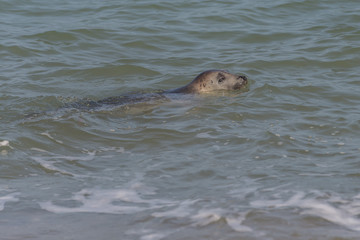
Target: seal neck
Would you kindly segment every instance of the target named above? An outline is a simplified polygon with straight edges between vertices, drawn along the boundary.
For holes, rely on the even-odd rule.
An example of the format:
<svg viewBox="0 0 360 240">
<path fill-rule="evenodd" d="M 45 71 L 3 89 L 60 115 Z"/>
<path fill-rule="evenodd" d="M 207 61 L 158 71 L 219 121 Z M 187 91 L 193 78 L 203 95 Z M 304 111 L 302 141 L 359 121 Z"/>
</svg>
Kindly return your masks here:
<svg viewBox="0 0 360 240">
<path fill-rule="evenodd" d="M 178 88 L 166 91 L 168 93 L 182 93 L 186 94 L 187 93 L 194 93 L 197 91 L 194 91 L 193 87 L 188 85 Z"/>
</svg>

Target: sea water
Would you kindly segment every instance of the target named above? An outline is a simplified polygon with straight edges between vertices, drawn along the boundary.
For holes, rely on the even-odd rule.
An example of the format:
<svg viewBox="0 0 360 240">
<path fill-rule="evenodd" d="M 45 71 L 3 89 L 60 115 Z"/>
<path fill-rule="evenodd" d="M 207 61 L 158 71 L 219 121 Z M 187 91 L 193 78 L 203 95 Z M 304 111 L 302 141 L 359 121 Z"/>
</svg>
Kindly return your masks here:
<svg viewBox="0 0 360 240">
<path fill-rule="evenodd" d="M 0 223 L 1 239 L 134 239 L 149 240 L 172 239 L 360 239 L 360 233 L 360 7 L 358 1 L 307 0 L 255 1 L 76 1 L 2 0 L 0 4 Z M 245 74 L 249 80 L 248 91 L 187 97 L 181 96 L 175 100 L 90 109 L 65 109 L 61 107 L 86 99 L 95 100 L 135 92 L 151 92 L 183 86 L 201 72 L 209 69 L 224 69 L 236 74 Z M 26 117 L 32 113 L 42 113 L 34 117 Z"/>
</svg>

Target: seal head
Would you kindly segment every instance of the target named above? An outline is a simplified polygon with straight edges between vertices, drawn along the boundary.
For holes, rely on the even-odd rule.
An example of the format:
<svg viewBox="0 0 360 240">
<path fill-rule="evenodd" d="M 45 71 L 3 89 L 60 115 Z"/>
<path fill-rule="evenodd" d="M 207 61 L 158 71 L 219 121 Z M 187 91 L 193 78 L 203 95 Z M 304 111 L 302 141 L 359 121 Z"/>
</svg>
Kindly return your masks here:
<svg viewBox="0 0 360 240">
<path fill-rule="evenodd" d="M 247 83 L 247 77 L 242 75 L 235 75 L 223 70 L 210 70 L 203 72 L 197 76 L 194 80 L 185 86 L 175 89 L 166 92 L 173 93 L 204 93 L 219 90 L 237 90 L 241 89 L 245 87 Z"/>
</svg>

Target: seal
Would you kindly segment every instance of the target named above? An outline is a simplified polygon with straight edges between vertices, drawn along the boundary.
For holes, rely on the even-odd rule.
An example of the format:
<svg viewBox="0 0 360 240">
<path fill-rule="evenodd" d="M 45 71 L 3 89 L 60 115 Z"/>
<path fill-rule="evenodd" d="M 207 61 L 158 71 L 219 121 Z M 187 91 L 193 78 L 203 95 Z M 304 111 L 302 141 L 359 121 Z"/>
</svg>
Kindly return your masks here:
<svg viewBox="0 0 360 240">
<path fill-rule="evenodd" d="M 242 88 L 247 85 L 247 77 L 242 75 L 235 75 L 223 70 L 209 70 L 204 72 L 203 72 L 197 76 L 194 80 L 185 86 L 176 89 L 165 91 L 167 93 L 186 93 L 199 94 L 213 91 L 222 90 L 237 90 Z"/>
<path fill-rule="evenodd" d="M 174 89 L 157 91 L 158 92 L 148 93 L 144 92 L 123 94 L 119 96 L 105 98 L 100 100 L 83 99 L 75 102 L 68 103 L 58 109 L 69 109 L 88 110 L 100 108 L 106 106 L 123 106 L 128 107 L 129 105 L 141 103 L 153 103 L 155 104 L 170 101 L 173 99 L 180 99 L 174 96 L 174 94 L 197 94 L 202 94 L 221 90 L 228 91 L 244 89 L 248 82 L 247 77 L 242 75 L 235 75 L 223 70 L 208 70 L 201 73 L 185 86 Z M 46 112 L 26 114 L 27 118 L 35 117 L 48 112 L 47 110 Z"/>
<path fill-rule="evenodd" d="M 201 73 L 194 79 L 188 84 L 182 87 L 177 88 L 163 91 L 159 91 L 154 93 L 136 93 L 124 94 L 119 96 L 111 97 L 96 101 L 90 100 L 85 100 L 70 104 L 70 108 L 71 107 L 79 109 L 90 108 L 95 108 L 100 107 L 106 105 L 118 105 L 116 106 L 148 102 L 150 103 L 153 102 L 169 101 L 174 96 L 171 94 L 202 94 L 222 90 L 229 91 L 234 90 L 238 90 L 244 88 L 247 84 L 247 77 L 242 75 L 235 75 L 223 70 L 208 70 Z"/>
</svg>

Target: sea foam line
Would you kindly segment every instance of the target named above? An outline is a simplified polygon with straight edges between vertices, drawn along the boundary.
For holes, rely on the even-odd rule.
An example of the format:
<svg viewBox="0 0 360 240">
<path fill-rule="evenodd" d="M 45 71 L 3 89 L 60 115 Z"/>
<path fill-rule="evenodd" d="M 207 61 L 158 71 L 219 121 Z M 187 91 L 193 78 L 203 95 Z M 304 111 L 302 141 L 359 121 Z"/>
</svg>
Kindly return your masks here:
<svg viewBox="0 0 360 240">
<path fill-rule="evenodd" d="M 76 201 L 79 206 L 73 207 L 56 205 L 51 201 L 39 203 L 42 208 L 50 212 L 59 213 L 73 213 L 80 212 L 99 213 L 122 214 L 128 214 L 135 213 L 151 209 L 161 208 L 165 206 L 174 205 L 175 202 L 163 200 L 154 200 L 142 198 L 140 194 L 133 189 L 83 189 L 72 196 L 71 198 L 67 199 L 70 202 Z"/>
<path fill-rule="evenodd" d="M 297 192 L 291 197 L 287 200 L 280 199 L 268 200 L 257 200 L 252 202 L 251 206 L 258 208 L 270 208 L 274 209 L 279 208 L 295 207 L 301 209 L 301 214 L 308 215 L 316 216 L 338 225 L 343 226 L 351 230 L 356 231 L 360 231 L 360 220 L 357 216 L 360 212 L 360 194 L 354 197 L 350 200 L 343 199 L 339 196 L 330 195 L 328 199 L 324 199 L 320 200 L 316 198 L 313 194 L 319 195 L 321 193 L 317 191 L 313 191 L 311 197 L 306 195 L 304 192 Z"/>
</svg>

